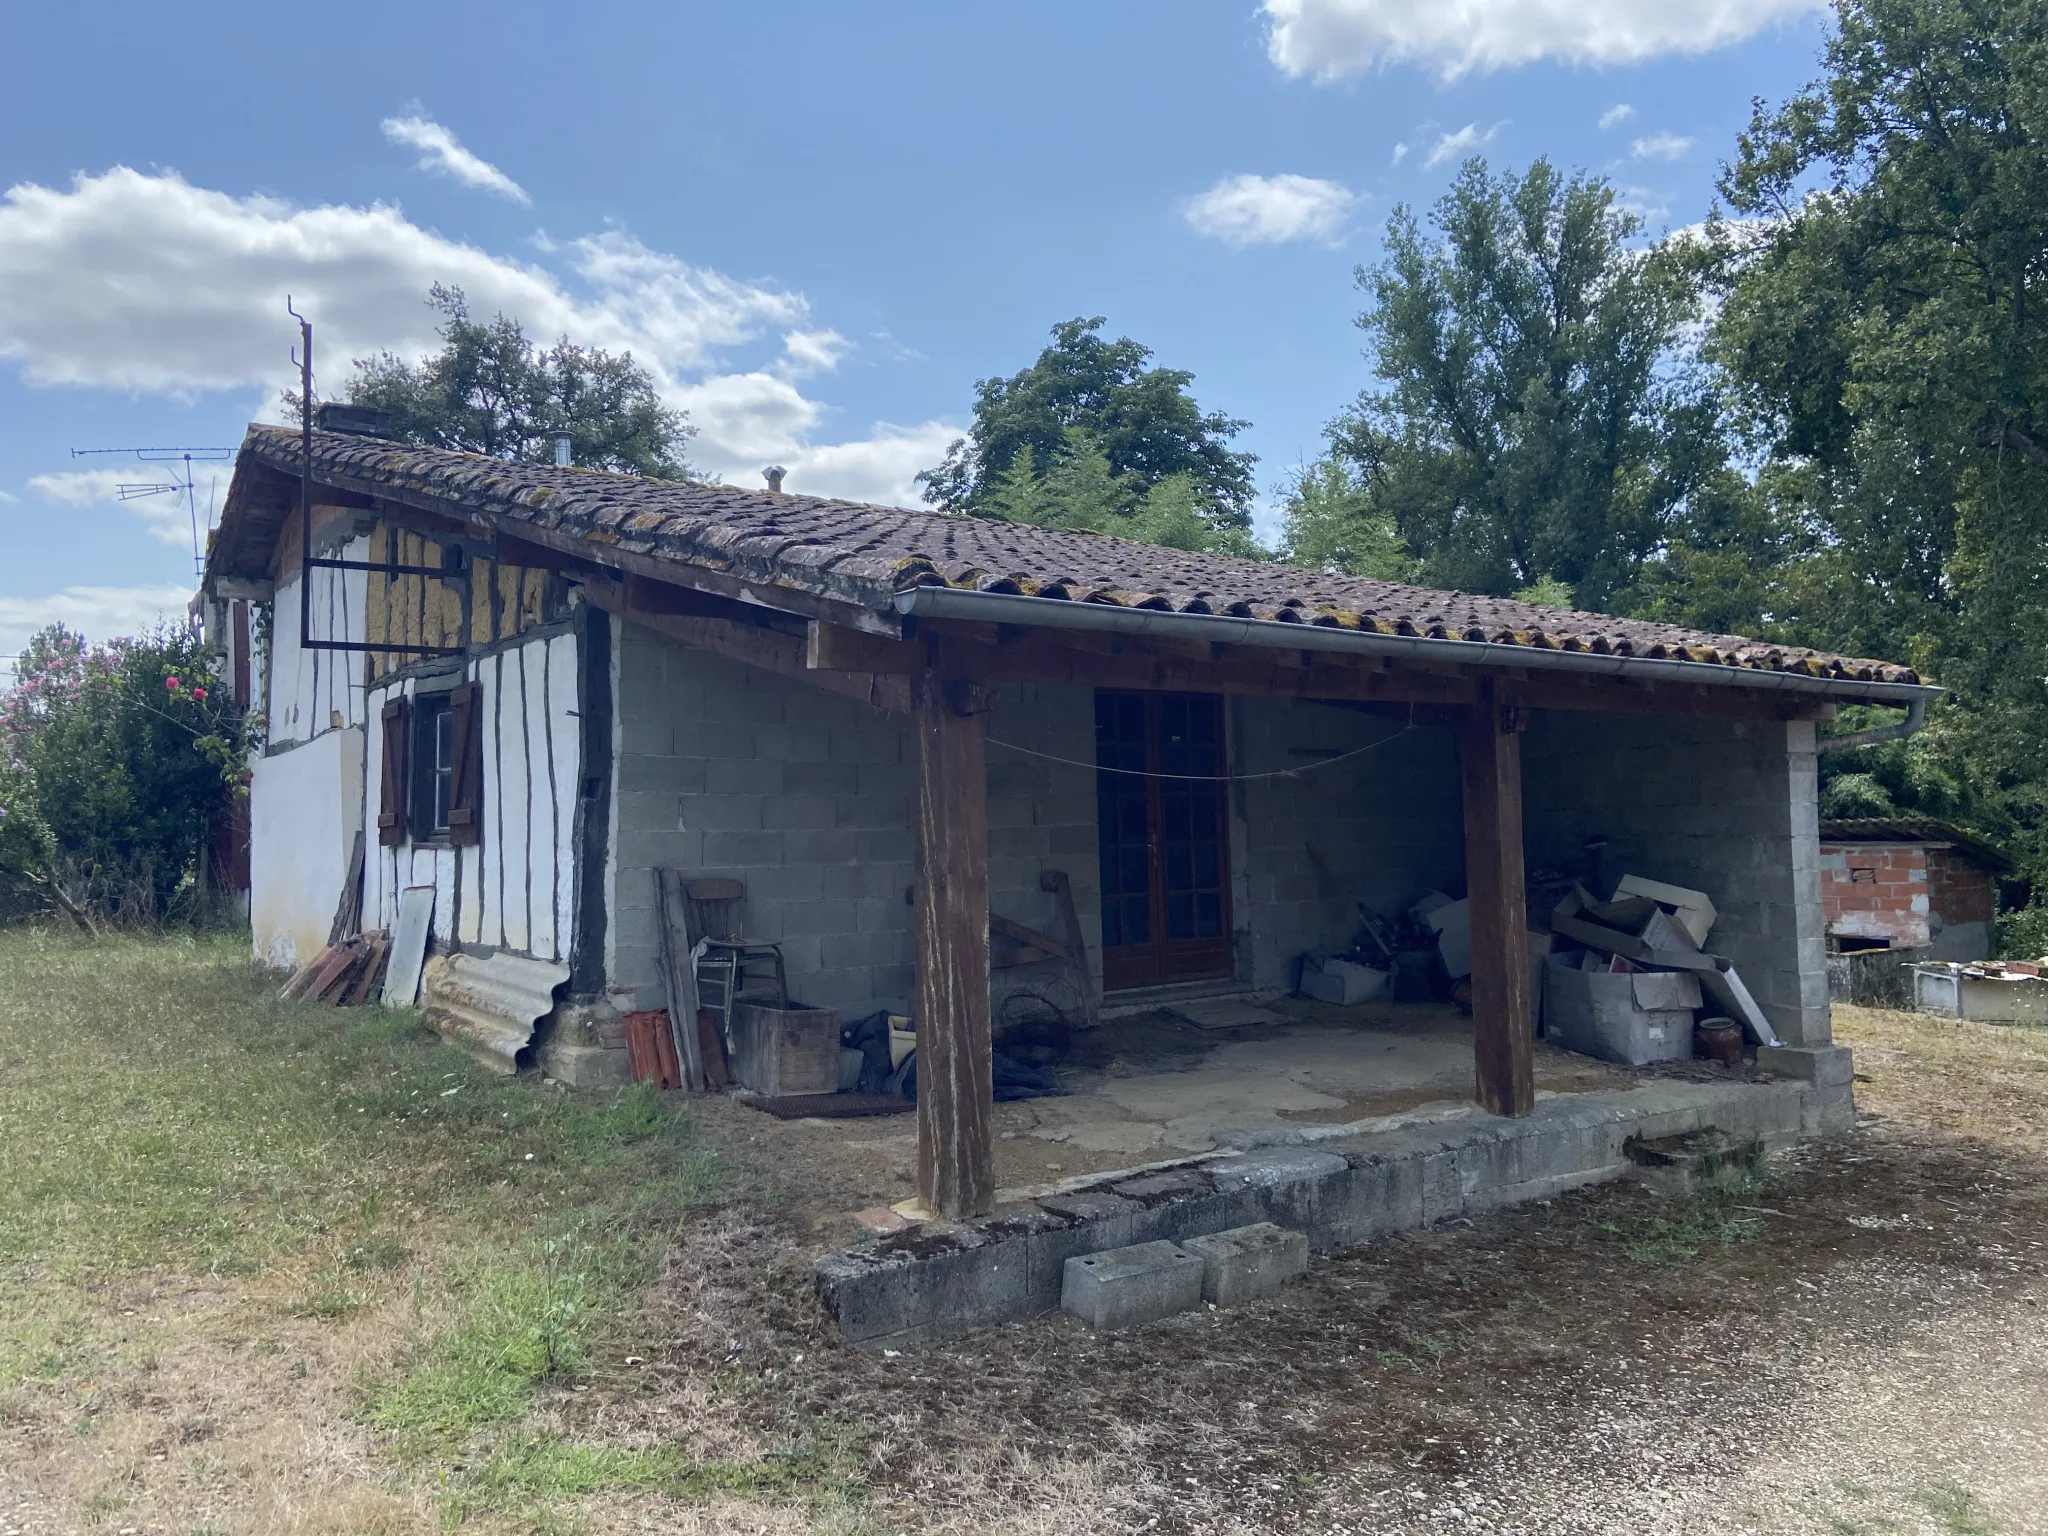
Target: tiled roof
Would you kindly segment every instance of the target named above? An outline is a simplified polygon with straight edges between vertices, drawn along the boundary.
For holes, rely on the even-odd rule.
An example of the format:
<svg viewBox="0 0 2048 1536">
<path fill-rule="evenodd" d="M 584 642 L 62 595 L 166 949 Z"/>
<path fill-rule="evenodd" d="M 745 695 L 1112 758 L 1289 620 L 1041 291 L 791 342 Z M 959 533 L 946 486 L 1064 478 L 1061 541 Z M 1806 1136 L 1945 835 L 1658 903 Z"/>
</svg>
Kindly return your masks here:
<svg viewBox="0 0 2048 1536">
<path fill-rule="evenodd" d="M 1194 614 L 1215 614 L 1401 635 L 1700 663 L 1859 681 L 1912 684 L 1921 681 L 1911 668 L 1666 625 L 1423 588 L 1245 559 L 1189 553 L 1113 537 L 721 485 L 667 482 L 574 468 L 534 465 L 337 433 L 314 434 L 315 477 L 406 499 L 407 493 L 644 556 L 702 567 L 881 610 L 904 588 L 932 585 Z M 300 462 L 300 436 L 294 429 L 251 427 L 240 458 L 296 475 Z"/>
<path fill-rule="evenodd" d="M 1979 835 L 1933 817 L 1898 817 L 1894 818 L 1855 818 L 1822 820 L 1819 825 L 1820 840 L 1827 844 L 1896 844 L 1951 843 L 1988 869 L 2002 874 L 2015 868 L 2012 859 L 2000 848 Z"/>
</svg>

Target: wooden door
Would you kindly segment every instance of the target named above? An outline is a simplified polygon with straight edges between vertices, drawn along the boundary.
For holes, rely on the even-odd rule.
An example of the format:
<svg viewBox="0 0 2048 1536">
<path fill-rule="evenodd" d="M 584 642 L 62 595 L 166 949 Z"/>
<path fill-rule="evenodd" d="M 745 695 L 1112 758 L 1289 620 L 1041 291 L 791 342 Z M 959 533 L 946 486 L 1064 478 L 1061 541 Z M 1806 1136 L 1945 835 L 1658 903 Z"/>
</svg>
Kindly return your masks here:
<svg viewBox="0 0 2048 1536">
<path fill-rule="evenodd" d="M 1233 962 L 1230 928 L 1225 744 L 1221 700 L 1211 695 L 1097 691 L 1096 700 L 1099 828 L 1105 991 L 1231 977 Z"/>
</svg>

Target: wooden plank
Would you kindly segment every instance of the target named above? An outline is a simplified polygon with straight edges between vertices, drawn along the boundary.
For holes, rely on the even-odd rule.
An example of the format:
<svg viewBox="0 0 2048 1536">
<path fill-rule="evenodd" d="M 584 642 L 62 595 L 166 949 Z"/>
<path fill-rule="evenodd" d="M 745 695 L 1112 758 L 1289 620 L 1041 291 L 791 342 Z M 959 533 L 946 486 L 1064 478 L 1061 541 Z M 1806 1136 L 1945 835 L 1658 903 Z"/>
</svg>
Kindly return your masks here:
<svg viewBox="0 0 2048 1536">
<path fill-rule="evenodd" d="M 1528 1115 L 1534 1106 L 1519 741 L 1524 712 L 1488 682 L 1485 701 L 1467 714 L 1460 742 L 1471 944 L 1471 975 L 1477 1097 L 1484 1108 L 1499 1115 Z"/>
<path fill-rule="evenodd" d="M 679 958 L 676 945 L 676 924 L 686 911 L 680 871 L 659 867 L 653 871 L 656 898 L 657 958 L 669 1001 L 670 1030 L 684 1072 L 683 1085 L 691 1093 L 704 1093 L 708 1081 L 698 1028 L 699 1001 L 692 955 L 687 948 Z"/>
<path fill-rule="evenodd" d="M 1066 958 L 1070 952 L 1065 942 L 991 910 L 989 922 L 992 933 L 1001 935 L 1022 945 L 1040 950 L 1049 958 Z"/>
<path fill-rule="evenodd" d="M 915 1014 L 917 1034 L 917 1192 L 922 1203 L 942 1220 L 978 1217 L 993 1209 L 995 1190 L 992 1143 L 993 1103 L 989 947 L 989 843 L 983 695 L 979 689 L 950 682 L 931 664 L 910 678 L 915 794 Z"/>
<path fill-rule="evenodd" d="M 908 679 L 900 676 L 872 673 L 812 670 L 805 665 L 806 637 L 726 619 L 659 614 L 628 608 L 620 592 L 587 583 L 584 593 L 596 606 L 687 644 L 747 665 L 833 691 L 897 714 L 910 712 Z"/>
<path fill-rule="evenodd" d="M 1068 949 L 1073 982 L 1082 1001 L 1086 1026 L 1093 1029 L 1100 1024 L 1099 999 L 1089 967 L 1085 941 L 1072 891 L 1070 878 L 1064 870 L 1042 870 L 1040 877 L 1040 888 L 1054 896 L 1061 930 Z"/>
</svg>

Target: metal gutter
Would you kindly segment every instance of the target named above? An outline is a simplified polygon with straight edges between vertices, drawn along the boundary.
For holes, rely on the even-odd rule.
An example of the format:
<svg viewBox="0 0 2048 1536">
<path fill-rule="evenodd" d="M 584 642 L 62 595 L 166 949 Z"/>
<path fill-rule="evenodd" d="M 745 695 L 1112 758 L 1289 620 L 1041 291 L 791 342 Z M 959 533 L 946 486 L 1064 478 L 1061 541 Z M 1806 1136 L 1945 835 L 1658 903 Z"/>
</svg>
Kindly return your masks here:
<svg viewBox="0 0 2048 1536">
<path fill-rule="evenodd" d="M 910 617 L 1093 631 L 1193 641 L 1423 660 L 1442 660 L 1475 666 L 1559 671 L 1584 675 L 1625 676 L 1675 682 L 1892 702 L 1924 714 L 1927 700 L 1943 691 L 1930 685 L 1829 678 L 1708 663 L 1551 650 L 1491 642 L 1386 635 L 1311 624 L 1126 608 L 1111 605 L 923 585 L 897 594 L 896 611 Z"/>
</svg>

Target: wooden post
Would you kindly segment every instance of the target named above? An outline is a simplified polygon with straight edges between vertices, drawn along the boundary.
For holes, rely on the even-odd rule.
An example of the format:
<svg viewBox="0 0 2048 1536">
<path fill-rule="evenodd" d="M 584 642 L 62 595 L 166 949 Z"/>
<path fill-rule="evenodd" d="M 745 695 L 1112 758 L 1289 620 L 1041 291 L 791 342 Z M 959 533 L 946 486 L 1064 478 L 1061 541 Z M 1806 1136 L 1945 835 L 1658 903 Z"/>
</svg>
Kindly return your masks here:
<svg viewBox="0 0 2048 1536">
<path fill-rule="evenodd" d="M 987 1214 L 994 1206 L 989 938 L 988 832 L 983 690 L 977 685 L 944 679 L 938 667 L 935 640 L 927 664 L 911 675 L 910 697 L 915 756 L 916 881 L 917 1192 L 924 1206 L 941 1219 L 955 1220 Z"/>
<path fill-rule="evenodd" d="M 1504 700 L 1499 683 L 1483 681 L 1481 702 L 1468 712 L 1460 742 L 1469 908 L 1473 1024 L 1478 1102 L 1490 1112 L 1502 1115 L 1529 1115 L 1534 1105 L 1519 740 L 1523 711 Z"/>
</svg>

